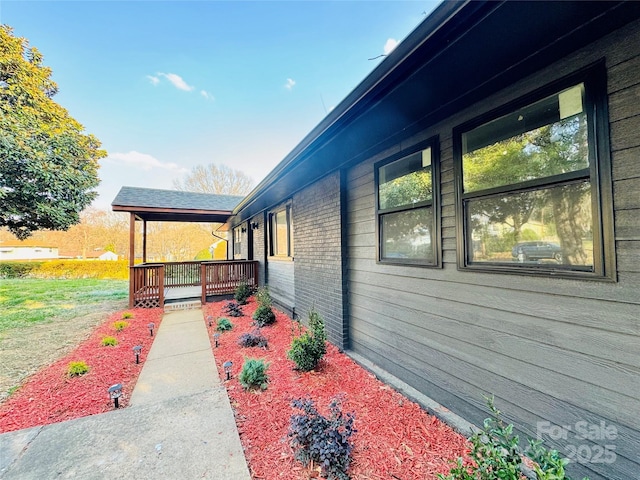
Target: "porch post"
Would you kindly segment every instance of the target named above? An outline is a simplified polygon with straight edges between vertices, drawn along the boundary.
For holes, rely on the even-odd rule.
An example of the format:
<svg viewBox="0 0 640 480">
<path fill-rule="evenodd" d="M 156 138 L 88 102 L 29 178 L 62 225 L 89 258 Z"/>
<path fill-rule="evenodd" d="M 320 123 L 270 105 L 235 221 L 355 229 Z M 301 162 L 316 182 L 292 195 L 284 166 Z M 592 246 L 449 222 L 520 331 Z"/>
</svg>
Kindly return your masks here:
<svg viewBox="0 0 640 480">
<path fill-rule="evenodd" d="M 130 218 L 129 259 L 129 308 L 133 308 L 134 302 L 134 292 L 135 272 L 133 266 L 134 266 L 135 252 L 135 215 L 133 212 L 130 214 Z"/>
<path fill-rule="evenodd" d="M 147 221 L 143 219 L 143 255 L 142 259 L 143 263 L 147 263 Z"/>
<path fill-rule="evenodd" d="M 130 242 L 129 249 L 129 265 L 130 267 L 134 266 L 135 252 L 135 214 L 132 212 L 130 215 L 130 233 L 129 244 Z"/>
</svg>

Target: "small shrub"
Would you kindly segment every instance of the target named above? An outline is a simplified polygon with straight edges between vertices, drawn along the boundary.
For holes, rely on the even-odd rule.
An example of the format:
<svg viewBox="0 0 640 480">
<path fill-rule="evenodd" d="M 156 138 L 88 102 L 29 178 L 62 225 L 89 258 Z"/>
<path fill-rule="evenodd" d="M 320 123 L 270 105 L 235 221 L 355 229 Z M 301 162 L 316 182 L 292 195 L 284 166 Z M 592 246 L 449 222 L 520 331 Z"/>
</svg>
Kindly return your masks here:
<svg viewBox="0 0 640 480">
<path fill-rule="evenodd" d="M 129 323 L 125 321 L 117 321 L 113 323 L 113 326 L 116 331 L 121 331 L 125 329 L 125 328 L 129 326 Z"/>
<path fill-rule="evenodd" d="M 323 475 L 330 479 L 344 480 L 349 478 L 347 471 L 350 465 L 353 446 L 350 440 L 351 435 L 356 431 L 353 426 L 355 415 L 352 413 L 342 414 L 339 399 L 333 398 L 329 405 L 330 416 L 328 418 L 321 415 L 316 409 L 313 401 L 309 399 L 297 399 L 292 402 L 292 406 L 302 411 L 302 414 L 291 415 L 288 435 L 297 460 L 307 466 L 312 462 L 321 466 Z"/>
<path fill-rule="evenodd" d="M 324 323 L 320 315 L 313 309 L 309 313 L 309 330 L 304 332 L 303 334 L 293 339 L 290 350 L 287 353 L 287 357 L 295 363 L 298 370 L 305 371 L 310 371 L 316 368 L 318 364 L 326 352 L 326 336 Z"/>
<path fill-rule="evenodd" d="M 237 342 L 240 346 L 245 348 L 254 347 L 267 348 L 268 342 L 266 338 L 261 333 L 259 329 L 254 329 L 253 331 L 248 333 L 244 333 L 239 337 Z"/>
<path fill-rule="evenodd" d="M 270 306 L 259 306 L 254 313 L 252 317 L 257 327 L 263 327 L 274 323 L 276 319 L 275 315 Z"/>
<path fill-rule="evenodd" d="M 243 312 L 241 307 L 237 302 L 233 301 L 230 301 L 225 305 L 224 310 L 226 314 L 232 317 L 239 317 L 243 316 Z"/>
<path fill-rule="evenodd" d="M 217 321 L 216 331 L 227 331 L 232 329 L 233 327 L 232 323 L 226 318 L 219 318 Z"/>
<path fill-rule="evenodd" d="M 110 336 L 107 336 L 103 338 L 101 342 L 102 346 L 115 346 L 118 344 L 118 340 L 114 337 Z"/>
<path fill-rule="evenodd" d="M 245 305 L 252 292 L 250 287 L 246 281 L 242 281 L 238 286 L 235 291 L 234 295 L 234 299 L 238 302 L 239 305 Z"/>
<path fill-rule="evenodd" d="M 270 365 L 265 364 L 264 360 L 252 359 L 246 359 L 239 376 L 239 381 L 246 390 L 253 389 L 260 389 L 264 390 L 267 388 L 268 378 L 266 374 L 266 371 Z"/>
<path fill-rule="evenodd" d="M 126 311 L 128 312 L 122 312 L 122 319 L 130 319 L 134 318 L 134 314 L 131 312 Z"/>
<path fill-rule="evenodd" d="M 68 364 L 67 372 L 69 376 L 80 376 L 86 374 L 89 370 L 88 365 L 83 361 L 75 361 Z"/>
<path fill-rule="evenodd" d="M 472 460 L 472 464 L 465 464 L 464 458 L 458 458 L 447 476 L 438 474 L 439 480 L 456 480 L 517 479 L 524 478 L 521 471 L 522 457 L 523 453 L 536 462 L 534 469 L 537 480 L 572 480 L 563 472 L 568 460 L 563 458 L 554 450 L 548 450 L 542 446 L 543 441 L 536 441 L 529 439 L 529 447 L 525 453 L 521 451 L 519 444 L 519 437 L 513 433 L 514 426 L 510 424 L 505 424 L 501 418 L 501 412 L 495 407 L 493 398 L 487 398 L 487 403 L 492 417 L 485 419 L 483 427 L 477 431 L 470 437 L 471 449 L 469 456 Z"/>
<path fill-rule="evenodd" d="M 257 289 L 255 296 L 257 302 L 259 306 L 265 306 L 271 308 L 272 306 L 272 300 L 267 286 L 264 286 Z"/>
</svg>

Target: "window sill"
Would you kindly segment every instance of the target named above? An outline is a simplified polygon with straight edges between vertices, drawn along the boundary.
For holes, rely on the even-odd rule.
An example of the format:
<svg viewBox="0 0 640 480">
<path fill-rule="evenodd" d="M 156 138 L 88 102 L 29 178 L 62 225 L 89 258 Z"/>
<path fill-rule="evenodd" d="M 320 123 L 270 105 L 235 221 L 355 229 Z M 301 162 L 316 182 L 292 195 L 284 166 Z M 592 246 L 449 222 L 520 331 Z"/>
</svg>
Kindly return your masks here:
<svg viewBox="0 0 640 480">
<path fill-rule="evenodd" d="M 596 281 L 611 283 L 616 283 L 615 274 L 611 276 L 598 273 L 588 270 L 573 270 L 558 268 L 548 268 L 531 266 L 515 267 L 511 267 L 507 265 L 499 265 L 491 264 L 485 265 L 471 264 L 473 265 L 458 266 L 458 271 L 468 271 L 484 273 L 493 273 L 533 277 L 554 278 L 558 278 L 575 280 Z"/>
<path fill-rule="evenodd" d="M 268 258 L 268 261 L 285 262 L 292 262 L 294 261 L 294 257 L 282 256 L 270 256 L 266 258 Z"/>
</svg>

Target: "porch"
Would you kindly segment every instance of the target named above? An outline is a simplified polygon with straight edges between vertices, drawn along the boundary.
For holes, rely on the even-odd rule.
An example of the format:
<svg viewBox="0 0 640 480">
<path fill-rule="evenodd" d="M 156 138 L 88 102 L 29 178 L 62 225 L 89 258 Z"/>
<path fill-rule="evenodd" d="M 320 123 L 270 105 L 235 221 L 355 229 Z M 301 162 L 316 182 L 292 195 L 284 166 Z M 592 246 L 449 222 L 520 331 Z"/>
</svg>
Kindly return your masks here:
<svg viewBox="0 0 640 480">
<path fill-rule="evenodd" d="M 179 262 L 147 263 L 136 265 L 130 267 L 130 279 L 129 308 L 164 308 L 165 304 L 175 302 L 199 300 L 203 304 L 211 297 L 222 295 L 233 294 L 238 286 L 244 282 L 254 288 L 258 286 L 258 262 L 242 260 L 224 260 L 220 261 L 191 261 Z"/>
</svg>

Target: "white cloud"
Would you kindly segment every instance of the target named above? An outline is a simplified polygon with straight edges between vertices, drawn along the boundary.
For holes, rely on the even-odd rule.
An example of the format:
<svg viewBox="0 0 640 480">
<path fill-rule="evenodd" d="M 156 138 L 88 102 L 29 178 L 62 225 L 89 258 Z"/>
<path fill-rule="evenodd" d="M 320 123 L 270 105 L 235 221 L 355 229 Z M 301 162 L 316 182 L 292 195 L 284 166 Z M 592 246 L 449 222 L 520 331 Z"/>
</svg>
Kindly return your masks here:
<svg viewBox="0 0 640 480">
<path fill-rule="evenodd" d="M 399 42 L 392 38 L 388 38 L 384 46 L 384 54 L 387 55 L 389 54 L 395 49 Z"/>
<path fill-rule="evenodd" d="M 211 101 L 215 100 L 214 96 L 210 93 L 205 90 L 201 90 L 200 93 L 201 96 L 208 100 L 212 100 Z"/>
<path fill-rule="evenodd" d="M 155 169 L 162 169 L 180 173 L 185 173 L 189 171 L 189 169 L 182 167 L 175 163 L 171 162 L 162 162 L 151 155 L 142 153 L 135 151 L 131 151 L 126 153 L 110 153 L 106 160 L 113 163 L 130 166 L 139 170 L 148 171 Z"/>
<path fill-rule="evenodd" d="M 176 74 L 172 73 L 166 73 L 158 72 L 157 75 L 165 78 L 179 90 L 188 91 L 192 91 L 195 87 L 188 85 L 182 77 Z"/>
<path fill-rule="evenodd" d="M 288 77 L 285 85 L 285 89 L 286 88 L 290 90 L 291 90 L 296 83 L 293 79 L 289 78 Z"/>
<path fill-rule="evenodd" d="M 158 77 L 150 75 L 147 75 L 146 78 L 149 79 L 150 83 L 155 86 L 156 84 L 157 86 L 160 81 L 160 80 Z"/>
</svg>

